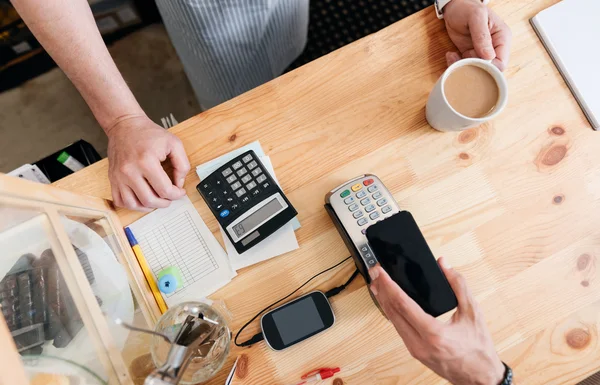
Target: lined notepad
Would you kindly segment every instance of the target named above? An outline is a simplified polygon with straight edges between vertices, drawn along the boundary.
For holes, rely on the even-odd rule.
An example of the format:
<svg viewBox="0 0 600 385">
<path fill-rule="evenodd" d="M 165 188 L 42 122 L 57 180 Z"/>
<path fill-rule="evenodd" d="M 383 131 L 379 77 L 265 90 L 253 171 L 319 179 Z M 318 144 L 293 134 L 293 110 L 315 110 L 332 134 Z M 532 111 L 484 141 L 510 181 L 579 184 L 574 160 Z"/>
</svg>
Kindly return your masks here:
<svg viewBox="0 0 600 385">
<path fill-rule="evenodd" d="M 179 200 L 172 202 L 169 208 L 158 209 L 135 222 L 129 226 L 136 238 L 153 273 L 155 280 L 160 271 L 171 266 L 177 266 L 181 272 L 183 281 L 182 285 L 173 293 L 163 296 L 168 306 L 190 300 L 198 300 L 214 292 L 229 282 L 235 276 L 235 272 L 231 267 L 226 254 L 202 219 L 187 196 Z"/>
</svg>

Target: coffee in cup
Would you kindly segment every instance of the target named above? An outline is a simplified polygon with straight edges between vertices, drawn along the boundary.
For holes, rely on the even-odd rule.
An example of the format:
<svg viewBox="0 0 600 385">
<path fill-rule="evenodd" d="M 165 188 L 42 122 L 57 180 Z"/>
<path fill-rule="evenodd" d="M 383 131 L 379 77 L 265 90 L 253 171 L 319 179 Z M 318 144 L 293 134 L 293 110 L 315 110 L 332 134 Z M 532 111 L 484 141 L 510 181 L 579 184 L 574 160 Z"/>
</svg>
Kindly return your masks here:
<svg viewBox="0 0 600 385">
<path fill-rule="evenodd" d="M 507 102 L 507 83 L 502 73 L 492 63 L 479 59 L 463 59 L 450 66 L 439 79 L 430 94 L 426 109 L 427 120 L 432 127 L 441 131 L 458 131 L 473 127 L 496 117 L 504 108 Z"/>
</svg>

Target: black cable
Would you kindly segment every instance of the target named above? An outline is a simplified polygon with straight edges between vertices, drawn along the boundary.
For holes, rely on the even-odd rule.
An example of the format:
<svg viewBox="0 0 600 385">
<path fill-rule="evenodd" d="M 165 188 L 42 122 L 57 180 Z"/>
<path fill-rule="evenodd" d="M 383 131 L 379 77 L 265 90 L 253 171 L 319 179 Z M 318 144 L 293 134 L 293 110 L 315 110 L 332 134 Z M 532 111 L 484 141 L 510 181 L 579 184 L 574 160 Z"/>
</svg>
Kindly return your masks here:
<svg viewBox="0 0 600 385">
<path fill-rule="evenodd" d="M 291 296 L 308 284 L 314 279 L 323 274 L 336 268 L 351 258 L 351 255 L 335 265 L 324 270 L 310 278 L 305 283 L 286 296 L 266 307 L 258 313 L 241 328 L 237 333 L 234 339 L 235 346 L 244 347 L 250 346 L 264 339 L 262 332 L 255 334 L 252 338 L 247 341 L 240 343 L 237 342 L 239 336 L 244 329 L 263 313 Z M 331 289 L 325 294 L 329 298 L 332 296 L 337 294 L 348 286 L 353 279 L 359 274 L 358 270 L 356 270 L 348 281 L 344 285 Z"/>
</svg>

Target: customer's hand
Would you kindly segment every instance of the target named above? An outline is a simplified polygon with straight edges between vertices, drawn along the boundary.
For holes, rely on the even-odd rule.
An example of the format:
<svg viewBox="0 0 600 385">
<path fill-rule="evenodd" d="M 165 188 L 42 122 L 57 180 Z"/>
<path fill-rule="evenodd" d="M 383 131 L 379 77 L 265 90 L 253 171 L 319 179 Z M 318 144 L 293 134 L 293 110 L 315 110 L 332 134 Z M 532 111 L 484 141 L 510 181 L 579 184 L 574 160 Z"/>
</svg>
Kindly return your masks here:
<svg viewBox="0 0 600 385">
<path fill-rule="evenodd" d="M 463 277 L 451 267 L 445 265 L 443 258 L 440 258 L 439 263 L 451 286 L 458 300 L 458 308 L 448 323 L 442 323 L 423 311 L 389 276 L 382 268 L 378 266 L 370 270 L 372 282 L 370 288 L 377 300 L 403 340 L 410 354 L 442 377 L 457 385 L 499 385 L 503 379 L 505 369 L 494 347 L 491 337 L 477 303 L 472 296 Z"/>
<path fill-rule="evenodd" d="M 499 16 L 486 6 L 479 0 L 453 0 L 444 7 L 444 18 L 449 36 L 460 52 L 448 52 L 446 55 L 448 66 L 462 58 L 480 58 L 486 60 L 490 60 L 502 71 L 508 66 L 512 36 L 510 29 Z"/>
<path fill-rule="evenodd" d="M 161 208 L 169 206 L 170 201 L 176 200 L 186 195 L 183 186 L 185 177 L 190 168 L 190 165 L 181 141 L 175 136 L 154 123 L 147 116 L 134 116 L 121 121 L 107 130 L 108 139 L 109 177 L 111 183 L 113 200 L 116 205 L 130 209 L 145 211 L 154 208 Z M 160 164 L 169 158 L 173 167 L 174 184 Z"/>
</svg>

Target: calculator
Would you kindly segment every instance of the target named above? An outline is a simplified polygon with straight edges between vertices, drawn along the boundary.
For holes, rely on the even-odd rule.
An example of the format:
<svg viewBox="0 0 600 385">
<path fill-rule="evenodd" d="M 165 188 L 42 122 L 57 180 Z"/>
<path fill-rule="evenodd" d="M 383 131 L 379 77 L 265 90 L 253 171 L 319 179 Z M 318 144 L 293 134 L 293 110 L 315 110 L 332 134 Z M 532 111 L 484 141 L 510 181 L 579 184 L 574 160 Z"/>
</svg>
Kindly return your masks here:
<svg viewBox="0 0 600 385">
<path fill-rule="evenodd" d="M 208 176 L 196 188 L 208 205 L 238 253 L 242 253 L 260 242 L 283 226 L 296 216 L 297 212 L 262 163 L 253 150 L 245 152 L 223 165 Z"/>
<path fill-rule="evenodd" d="M 366 229 L 371 225 L 395 214 L 400 211 L 397 203 L 389 191 L 377 176 L 370 174 L 366 174 L 350 180 L 331 190 L 325 197 L 325 207 L 347 247 L 351 253 L 360 272 L 369 283 L 368 269 L 375 266 L 378 262 L 368 243 L 366 236 Z"/>
</svg>

